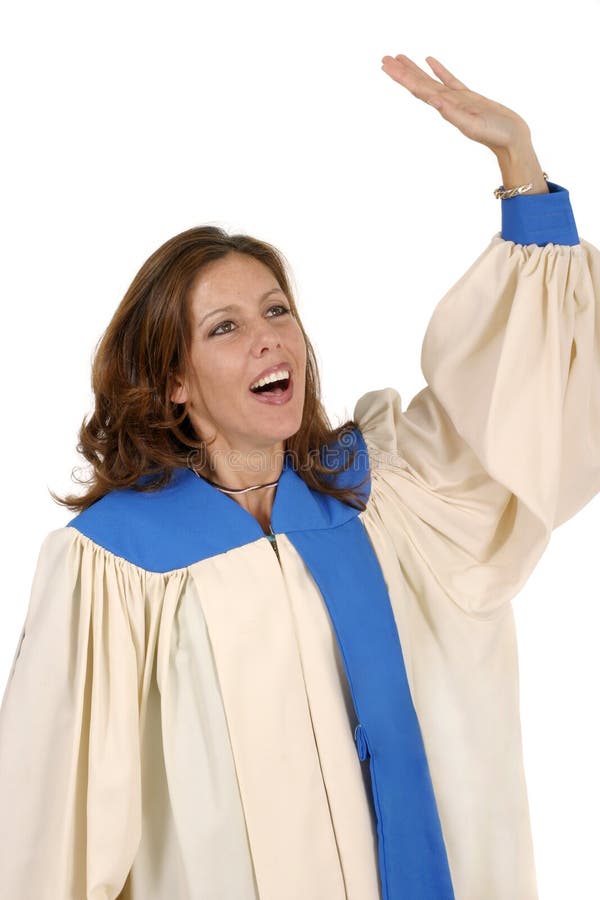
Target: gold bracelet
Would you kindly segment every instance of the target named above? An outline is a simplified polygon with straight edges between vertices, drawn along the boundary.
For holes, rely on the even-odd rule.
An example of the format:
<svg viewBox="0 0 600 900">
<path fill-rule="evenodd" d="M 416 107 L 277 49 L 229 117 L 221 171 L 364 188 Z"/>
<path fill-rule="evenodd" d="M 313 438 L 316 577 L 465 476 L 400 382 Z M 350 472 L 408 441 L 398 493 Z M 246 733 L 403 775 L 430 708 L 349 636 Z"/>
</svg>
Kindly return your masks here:
<svg viewBox="0 0 600 900">
<path fill-rule="evenodd" d="M 528 184 L 506 190 L 501 186 L 494 190 L 494 196 L 498 199 L 508 199 L 514 197 L 514 196 L 523 194 L 532 189 L 533 183 Z M 548 175 L 543 171 L 544 180 L 548 181 Z"/>
</svg>

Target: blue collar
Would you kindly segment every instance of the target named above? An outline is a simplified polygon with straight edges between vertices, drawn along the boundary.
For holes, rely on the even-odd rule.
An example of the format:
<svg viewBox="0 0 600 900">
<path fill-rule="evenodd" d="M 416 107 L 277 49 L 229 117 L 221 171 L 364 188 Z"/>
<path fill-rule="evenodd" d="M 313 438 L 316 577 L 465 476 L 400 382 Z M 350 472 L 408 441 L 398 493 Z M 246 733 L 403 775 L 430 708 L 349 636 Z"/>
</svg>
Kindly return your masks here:
<svg viewBox="0 0 600 900">
<path fill-rule="evenodd" d="M 148 571 L 164 572 L 183 567 L 266 537 L 259 522 L 231 496 L 225 494 L 190 469 L 182 467 L 175 470 L 171 483 L 160 491 L 143 492 L 132 488 L 113 490 L 67 523 L 107 550 Z M 275 493 L 271 517 L 271 528 L 275 534 L 334 528 L 357 516 L 359 510 L 309 487 L 294 469 L 288 452 Z M 370 474 L 367 447 L 358 428 L 341 442 L 321 449 L 321 459 L 328 467 L 349 462 L 348 451 L 357 450 L 351 467 L 337 477 L 337 487 L 357 487 L 365 503 L 370 495 Z M 368 478 L 363 487 L 358 487 L 364 478 Z"/>
</svg>

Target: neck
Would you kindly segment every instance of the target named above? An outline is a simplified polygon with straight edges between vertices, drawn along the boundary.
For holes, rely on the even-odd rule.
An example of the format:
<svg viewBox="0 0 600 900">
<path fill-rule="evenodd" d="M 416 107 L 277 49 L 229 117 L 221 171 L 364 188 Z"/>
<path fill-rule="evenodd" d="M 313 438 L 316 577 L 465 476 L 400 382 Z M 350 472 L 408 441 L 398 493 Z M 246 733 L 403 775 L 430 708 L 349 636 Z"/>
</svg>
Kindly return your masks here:
<svg viewBox="0 0 600 900">
<path fill-rule="evenodd" d="M 243 454 L 238 451 L 209 450 L 209 461 L 203 466 L 195 466 L 197 473 L 211 482 L 233 491 L 241 492 L 249 488 L 274 482 L 279 478 L 283 469 L 284 451 L 283 446 L 272 451 L 255 451 L 251 453 Z M 264 489 L 257 491 L 247 491 L 248 494 L 257 493 Z M 268 491 L 269 487 L 263 490 Z"/>
<path fill-rule="evenodd" d="M 207 447 L 209 462 L 202 467 L 195 466 L 197 473 L 220 488 L 229 489 L 233 492 L 227 494 L 259 521 L 264 531 L 268 533 L 273 502 L 278 484 L 269 484 L 278 481 L 283 470 L 284 446 L 283 441 L 278 447 L 263 451 L 255 451 L 244 454 L 233 450 L 225 451 Z M 258 485 L 270 485 L 251 490 L 245 490 Z"/>
</svg>

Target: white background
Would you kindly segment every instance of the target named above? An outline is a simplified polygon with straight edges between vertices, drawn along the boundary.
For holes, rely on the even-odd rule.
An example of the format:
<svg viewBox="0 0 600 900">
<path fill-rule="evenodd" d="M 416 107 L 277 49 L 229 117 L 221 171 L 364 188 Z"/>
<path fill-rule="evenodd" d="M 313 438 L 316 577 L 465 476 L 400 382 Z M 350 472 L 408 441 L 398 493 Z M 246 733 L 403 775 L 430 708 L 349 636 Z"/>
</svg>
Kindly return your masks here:
<svg viewBox="0 0 600 900">
<path fill-rule="evenodd" d="M 2 24 L 0 53 L 5 99 L 2 110 L 2 354 L 3 589 L 0 604 L 0 687 L 5 684 L 26 612 L 34 566 L 43 536 L 73 516 L 52 501 L 46 490 L 70 491 L 78 426 L 91 407 L 89 375 L 93 349 L 132 277 L 148 255 L 168 237 L 192 225 L 213 223 L 255 235 L 280 247 L 292 266 L 300 312 L 318 352 L 327 410 L 335 424 L 352 415 L 355 400 L 365 391 L 392 385 L 401 392 L 404 407 L 425 384 L 420 369 L 421 340 L 434 307 L 500 229 L 500 205 L 491 192 L 502 181 L 493 153 L 470 140 L 381 71 L 381 56 L 404 53 L 426 69 L 425 56 L 434 55 L 471 88 L 515 109 L 528 121 L 541 165 L 554 181 L 569 189 L 580 236 L 600 247 L 598 190 L 597 73 L 598 2 L 505 2 L 501 4 L 365 2 L 270 2 L 66 3 L 19 2 Z M 598 541 L 600 502 L 597 498 L 557 531 L 536 570 L 514 603 L 519 640 L 524 748 L 541 900 L 598 897 L 596 854 L 600 837 L 598 760 L 599 610 Z"/>
</svg>

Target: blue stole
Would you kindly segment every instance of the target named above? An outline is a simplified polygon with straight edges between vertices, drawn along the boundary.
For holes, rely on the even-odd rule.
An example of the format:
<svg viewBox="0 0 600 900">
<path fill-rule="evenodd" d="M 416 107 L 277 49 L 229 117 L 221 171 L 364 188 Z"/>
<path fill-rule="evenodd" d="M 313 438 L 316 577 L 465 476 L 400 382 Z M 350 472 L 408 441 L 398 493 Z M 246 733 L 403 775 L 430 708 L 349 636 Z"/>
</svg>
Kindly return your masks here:
<svg viewBox="0 0 600 900">
<path fill-rule="evenodd" d="M 383 900 L 455 900 L 447 856 L 421 732 L 409 689 L 401 645 L 382 571 L 358 511 L 330 496 L 311 490 L 294 470 L 287 454 L 273 503 L 271 527 L 275 534 L 285 533 L 306 564 L 323 596 L 343 660 L 358 724 L 354 736 L 360 761 L 369 760 L 371 791 L 377 819 L 379 873 Z M 167 572 L 267 537 L 256 519 L 235 501 L 186 468 L 176 469 L 172 483 L 158 492 L 143 493 L 132 488 L 112 491 L 68 523 L 99 545 L 134 564 L 153 572 Z M 366 485 L 358 490 L 366 502 L 370 492 L 368 452 L 360 431 L 355 429 L 343 445 L 323 449 L 327 466 L 349 461 L 348 450 L 357 451 L 351 467 L 336 478 L 338 486 L 355 487 L 366 478 Z"/>
</svg>

